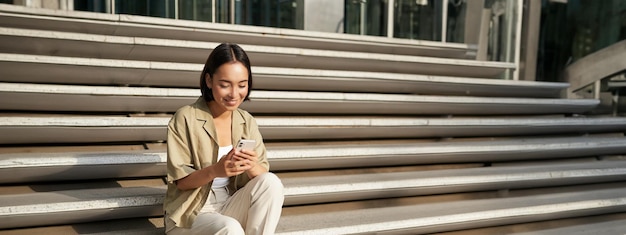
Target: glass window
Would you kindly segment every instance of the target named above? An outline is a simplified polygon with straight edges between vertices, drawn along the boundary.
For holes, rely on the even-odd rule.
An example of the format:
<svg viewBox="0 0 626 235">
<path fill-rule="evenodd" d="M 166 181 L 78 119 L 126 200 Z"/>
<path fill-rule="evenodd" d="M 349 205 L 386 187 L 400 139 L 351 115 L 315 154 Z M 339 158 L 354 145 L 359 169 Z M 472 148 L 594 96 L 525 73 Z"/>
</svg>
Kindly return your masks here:
<svg viewBox="0 0 626 235">
<path fill-rule="evenodd" d="M 127 14 L 136 15 L 151 16 L 169 18 L 175 18 L 175 6 L 174 8 L 175 0 L 115 0 L 115 14 Z"/>
<path fill-rule="evenodd" d="M 106 13 L 110 13 L 110 6 L 107 0 L 74 0 L 74 10 L 83 11 L 97 12 Z"/>
<path fill-rule="evenodd" d="M 626 1 L 619 0 L 592 1 L 588 0 L 569 1 L 567 6 L 570 19 L 567 20 L 574 26 L 572 30 L 572 60 L 575 61 L 587 55 L 595 52 L 626 38 L 626 33 L 624 29 L 626 29 Z"/>
<path fill-rule="evenodd" d="M 231 23 L 231 7 L 230 0 L 214 0 L 216 5 L 216 23 Z"/>
<path fill-rule="evenodd" d="M 235 0 L 235 24 L 251 25 L 273 27 L 283 28 L 302 29 L 302 21 L 303 15 L 298 13 L 297 9 L 298 5 L 298 0 Z"/>
<path fill-rule="evenodd" d="M 396 3 L 394 7 L 394 37 L 402 38 L 437 41 L 441 41 L 442 29 L 442 1 L 422 0 L 396 0 Z"/>
<path fill-rule="evenodd" d="M 490 0 L 485 2 L 485 8 L 490 9 L 491 13 L 489 29 L 488 48 L 487 54 L 488 60 L 495 61 L 513 62 L 515 54 L 516 25 L 517 11 L 517 1 L 513 0 Z"/>
<path fill-rule="evenodd" d="M 118 0 L 114 1 L 108 0 L 74 0 L 74 10 L 85 11 L 120 14 L 125 14 L 149 16 L 169 18 L 175 18 L 175 0 Z M 114 2 L 114 11 L 112 8 L 112 2 Z"/>
<path fill-rule="evenodd" d="M 558 81 L 566 67 L 577 60 L 619 41 L 626 39 L 626 0 L 605 0 L 601 1 L 587 0 L 571 0 L 564 2 L 554 1 L 542 3 L 540 43 L 537 67 L 537 80 Z"/>
<path fill-rule="evenodd" d="M 366 35 L 383 36 L 387 36 L 387 10 L 388 2 L 385 0 L 345 0 L 345 33 L 354 34 Z"/>
<path fill-rule="evenodd" d="M 465 22 L 467 10 L 467 5 L 466 1 L 462 0 L 449 0 L 447 10 L 447 18 L 446 41 L 449 42 L 454 42 L 463 43 L 465 35 Z M 481 12 L 477 12 L 473 14 L 481 14 Z"/>
<path fill-rule="evenodd" d="M 200 21 L 212 22 L 212 8 L 213 4 L 212 1 L 198 1 L 194 0 L 192 1 L 188 0 L 186 1 L 178 1 L 179 6 L 179 19 L 193 20 Z"/>
</svg>

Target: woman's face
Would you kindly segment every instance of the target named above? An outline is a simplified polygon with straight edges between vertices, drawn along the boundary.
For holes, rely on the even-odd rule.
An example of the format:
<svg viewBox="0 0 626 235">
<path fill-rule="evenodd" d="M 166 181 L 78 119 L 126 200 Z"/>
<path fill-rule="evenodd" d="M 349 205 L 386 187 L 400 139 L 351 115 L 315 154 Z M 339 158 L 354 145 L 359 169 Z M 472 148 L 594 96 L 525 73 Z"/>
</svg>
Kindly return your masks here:
<svg viewBox="0 0 626 235">
<path fill-rule="evenodd" d="M 217 110 L 211 110 L 214 111 L 223 112 L 236 110 L 243 102 L 248 93 L 248 72 L 246 67 L 241 63 L 236 61 L 221 65 L 215 72 L 212 78 L 207 74 L 205 78 L 208 87 L 211 88 L 214 100 L 209 103 L 209 106 L 213 109 L 217 108 Z"/>
</svg>

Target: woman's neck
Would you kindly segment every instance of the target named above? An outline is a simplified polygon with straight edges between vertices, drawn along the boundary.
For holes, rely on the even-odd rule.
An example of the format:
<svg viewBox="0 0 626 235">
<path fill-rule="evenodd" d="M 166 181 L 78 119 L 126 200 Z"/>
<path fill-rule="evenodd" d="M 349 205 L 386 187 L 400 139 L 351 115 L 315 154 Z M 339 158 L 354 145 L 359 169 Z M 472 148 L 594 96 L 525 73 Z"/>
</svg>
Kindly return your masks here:
<svg viewBox="0 0 626 235">
<path fill-rule="evenodd" d="M 232 111 L 223 108 L 217 104 L 213 101 L 208 103 L 208 105 L 210 110 L 213 117 L 213 122 L 217 136 L 218 146 L 229 146 L 233 144 L 231 139 L 232 137 L 232 130 L 231 132 L 232 124 Z"/>
<path fill-rule="evenodd" d="M 229 119 L 232 117 L 232 111 L 231 111 L 224 109 L 223 109 L 217 104 L 213 101 L 211 101 L 207 103 L 208 106 L 214 119 L 222 120 Z"/>
</svg>

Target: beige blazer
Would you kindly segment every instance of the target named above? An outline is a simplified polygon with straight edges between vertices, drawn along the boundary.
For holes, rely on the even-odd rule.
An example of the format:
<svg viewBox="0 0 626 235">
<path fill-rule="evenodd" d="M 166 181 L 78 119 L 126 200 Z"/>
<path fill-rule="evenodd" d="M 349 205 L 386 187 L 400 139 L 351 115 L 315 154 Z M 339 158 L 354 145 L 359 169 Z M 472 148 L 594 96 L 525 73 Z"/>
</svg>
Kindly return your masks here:
<svg viewBox="0 0 626 235">
<path fill-rule="evenodd" d="M 200 97 L 195 103 L 180 108 L 171 119 L 168 126 L 167 153 L 167 183 L 168 187 L 164 205 L 166 219 L 170 219 L 176 223 L 177 227 L 189 228 L 207 199 L 211 187 L 210 183 L 197 189 L 182 191 L 178 190 L 174 182 L 197 170 L 211 165 L 217 162 L 219 148 L 216 131 L 214 127 L 213 118 L 206 102 Z M 252 139 L 257 140 L 255 150 L 258 155 L 260 164 L 269 170 L 269 165 L 266 155 L 266 149 L 254 118 L 246 111 L 239 109 L 233 112 L 232 121 L 232 143 L 236 144 L 239 139 Z M 233 192 L 242 187 L 250 180 L 246 173 L 230 178 L 229 191 Z"/>
</svg>

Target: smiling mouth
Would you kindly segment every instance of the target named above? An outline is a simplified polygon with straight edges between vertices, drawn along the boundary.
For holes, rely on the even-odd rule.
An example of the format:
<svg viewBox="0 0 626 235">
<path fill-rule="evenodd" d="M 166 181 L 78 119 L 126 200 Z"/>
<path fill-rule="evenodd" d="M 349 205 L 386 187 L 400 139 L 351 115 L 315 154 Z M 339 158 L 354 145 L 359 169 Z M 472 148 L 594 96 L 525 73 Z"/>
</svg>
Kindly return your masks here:
<svg viewBox="0 0 626 235">
<path fill-rule="evenodd" d="M 224 102 L 228 105 L 234 106 L 235 105 L 238 103 L 237 100 L 224 100 Z"/>
</svg>

